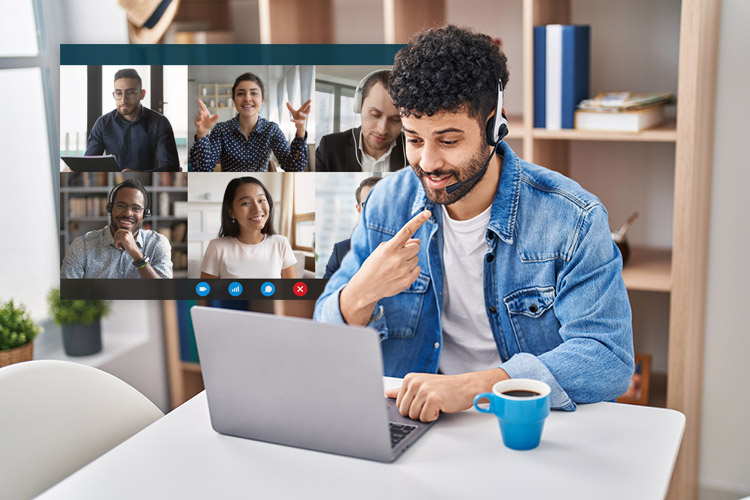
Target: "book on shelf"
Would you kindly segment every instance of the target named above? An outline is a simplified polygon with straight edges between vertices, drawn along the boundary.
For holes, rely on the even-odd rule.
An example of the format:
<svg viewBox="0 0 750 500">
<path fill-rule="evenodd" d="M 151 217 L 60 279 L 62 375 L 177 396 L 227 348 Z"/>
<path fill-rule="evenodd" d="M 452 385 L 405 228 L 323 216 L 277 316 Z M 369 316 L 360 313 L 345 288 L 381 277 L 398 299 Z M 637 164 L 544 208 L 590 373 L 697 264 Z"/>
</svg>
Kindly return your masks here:
<svg viewBox="0 0 750 500">
<path fill-rule="evenodd" d="M 615 112 L 636 110 L 658 105 L 675 104 L 676 100 L 674 95 L 670 93 L 632 93 L 628 91 L 618 91 L 614 92 L 602 92 L 591 98 L 582 100 L 577 108 L 584 110 L 597 111 L 606 111 Z"/>
<path fill-rule="evenodd" d="M 177 243 L 185 241 L 185 239 L 187 228 L 187 224 L 184 222 L 180 222 L 173 225 L 171 229 L 171 233 L 172 237 L 171 241 L 174 243 Z"/>
<path fill-rule="evenodd" d="M 591 30 L 589 25 L 556 25 L 534 26 L 534 127 L 555 130 L 574 128 L 575 110 L 579 102 L 589 96 L 590 66 L 590 44 Z"/>
<path fill-rule="evenodd" d="M 587 110 L 578 109 L 575 114 L 575 128 L 579 130 L 612 131 L 629 132 L 638 132 L 655 126 L 664 122 L 664 105 L 654 105 L 648 107 L 625 111 L 609 111 Z"/>
</svg>

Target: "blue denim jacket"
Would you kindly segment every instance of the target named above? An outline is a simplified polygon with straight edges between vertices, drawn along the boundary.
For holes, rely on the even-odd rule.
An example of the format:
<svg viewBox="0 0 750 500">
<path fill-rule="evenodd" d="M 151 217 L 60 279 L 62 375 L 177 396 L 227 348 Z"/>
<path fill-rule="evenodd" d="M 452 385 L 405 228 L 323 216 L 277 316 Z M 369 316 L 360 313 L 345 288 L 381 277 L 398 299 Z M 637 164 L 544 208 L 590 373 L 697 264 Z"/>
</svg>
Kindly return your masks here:
<svg viewBox="0 0 750 500">
<path fill-rule="evenodd" d="M 584 190 L 578 183 L 550 170 L 523 161 L 503 142 L 498 151 L 504 157 L 498 189 L 495 195 L 485 238 L 487 249 L 482 280 L 485 300 L 484 306 L 504 369 L 511 378 L 533 378 L 551 385 L 551 408 L 574 410 L 577 404 L 612 400 L 626 391 L 634 368 L 631 311 L 622 276 L 622 259 L 610 235 L 606 210 L 599 199 Z M 433 215 L 414 235 L 422 241 L 418 257 L 421 273 L 416 281 L 400 294 L 380 300 L 369 325 L 381 333 L 385 375 L 401 377 L 410 372 L 436 373 L 442 345 L 441 320 L 443 277 L 443 229 L 441 212 L 426 196 L 420 181 L 411 169 L 405 169 L 385 178 L 373 188 L 351 242 L 351 249 L 317 301 L 314 318 L 319 321 L 344 323 L 339 306 L 339 293 L 367 257 L 382 242 L 388 241 L 405 223 L 426 207 Z M 479 285 L 479 277 L 466 276 Z"/>
</svg>

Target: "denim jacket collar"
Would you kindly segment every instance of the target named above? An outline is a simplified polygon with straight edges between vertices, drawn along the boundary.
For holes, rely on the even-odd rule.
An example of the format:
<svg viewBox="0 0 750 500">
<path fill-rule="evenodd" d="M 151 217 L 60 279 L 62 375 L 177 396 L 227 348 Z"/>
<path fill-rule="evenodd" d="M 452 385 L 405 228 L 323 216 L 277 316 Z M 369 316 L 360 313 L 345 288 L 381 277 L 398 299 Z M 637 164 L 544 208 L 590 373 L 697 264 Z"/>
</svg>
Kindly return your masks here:
<svg viewBox="0 0 750 500">
<path fill-rule="evenodd" d="M 509 148 L 504 141 L 498 147 L 498 154 L 503 158 L 499 184 L 492 204 L 491 217 L 487 232 L 491 231 L 507 244 L 513 244 L 513 228 L 515 223 L 519 200 L 521 171 L 520 161 L 516 154 Z M 434 213 L 430 221 L 435 222 L 434 208 L 435 203 L 428 199 L 421 181 L 411 208 L 412 218 L 425 209 L 429 210 Z M 492 246 L 490 240 L 487 245 Z"/>
</svg>

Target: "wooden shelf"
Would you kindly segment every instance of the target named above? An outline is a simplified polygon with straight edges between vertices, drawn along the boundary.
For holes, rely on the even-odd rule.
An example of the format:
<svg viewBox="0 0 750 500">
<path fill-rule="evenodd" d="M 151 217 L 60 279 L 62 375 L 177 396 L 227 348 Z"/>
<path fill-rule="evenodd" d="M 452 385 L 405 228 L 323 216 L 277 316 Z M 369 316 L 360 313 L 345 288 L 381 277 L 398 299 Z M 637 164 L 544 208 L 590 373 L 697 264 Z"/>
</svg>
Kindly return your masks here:
<svg viewBox="0 0 750 500">
<path fill-rule="evenodd" d="M 668 249 L 663 249 L 635 247 L 631 249 L 630 258 L 622 271 L 627 290 L 666 292 L 671 292 L 671 261 L 672 252 Z"/>
<path fill-rule="evenodd" d="M 186 371 L 191 372 L 201 373 L 201 368 L 199 363 L 187 362 L 182 362 L 181 365 L 182 369 Z"/>
<path fill-rule="evenodd" d="M 612 141 L 631 142 L 675 142 L 677 137 L 676 124 L 676 119 L 670 119 L 661 125 L 639 132 L 622 132 L 600 131 L 592 131 L 571 129 L 557 130 L 558 131 L 538 128 L 533 129 L 532 134 L 535 139 L 556 140 Z"/>
</svg>

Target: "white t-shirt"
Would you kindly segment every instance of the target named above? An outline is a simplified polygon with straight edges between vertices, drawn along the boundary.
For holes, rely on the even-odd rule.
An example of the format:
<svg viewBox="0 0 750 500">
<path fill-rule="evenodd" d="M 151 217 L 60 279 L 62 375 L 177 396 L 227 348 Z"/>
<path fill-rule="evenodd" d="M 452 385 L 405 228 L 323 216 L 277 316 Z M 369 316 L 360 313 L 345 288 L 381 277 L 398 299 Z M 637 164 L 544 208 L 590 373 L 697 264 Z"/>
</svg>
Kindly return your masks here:
<svg viewBox="0 0 750 500">
<path fill-rule="evenodd" d="M 294 265 L 297 261 L 287 237 L 279 235 L 265 235 L 264 240 L 257 244 L 244 244 L 234 237 L 224 237 L 216 239 L 210 241 L 204 255 L 200 271 L 222 278 L 252 279 L 257 278 L 281 278 L 281 270 Z"/>
<path fill-rule="evenodd" d="M 442 205 L 444 242 L 443 253 L 444 269 L 442 323 L 442 340 L 443 344 L 439 364 L 440 373 L 453 374 L 484 370 L 498 367 L 501 361 L 486 312 L 483 282 L 484 258 L 488 248 L 484 238 L 490 218 L 491 206 L 480 214 L 469 220 L 457 221 L 450 218 L 446 209 Z"/>
</svg>

